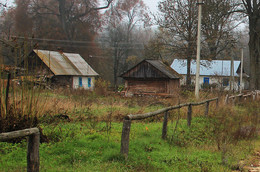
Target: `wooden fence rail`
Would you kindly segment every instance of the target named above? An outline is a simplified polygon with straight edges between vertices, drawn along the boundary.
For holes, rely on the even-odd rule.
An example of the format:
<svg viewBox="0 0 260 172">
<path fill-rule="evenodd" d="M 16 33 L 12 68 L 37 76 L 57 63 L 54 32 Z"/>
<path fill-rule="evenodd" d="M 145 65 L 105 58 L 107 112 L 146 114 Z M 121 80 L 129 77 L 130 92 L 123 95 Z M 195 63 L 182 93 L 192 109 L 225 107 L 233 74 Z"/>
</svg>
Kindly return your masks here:
<svg viewBox="0 0 260 172">
<path fill-rule="evenodd" d="M 253 100 L 253 101 L 258 99 L 260 92 L 260 91 L 256 90 L 257 91 L 252 91 L 251 93 L 243 94 L 233 95 L 231 96 L 227 95 L 225 99 L 225 103 L 226 105 L 230 103 L 235 104 L 236 104 L 237 101 L 241 101 L 240 102 L 244 100 L 246 100 L 250 98 Z"/>
<path fill-rule="evenodd" d="M 29 136 L 27 147 L 27 172 L 39 172 L 39 167 L 40 163 L 39 158 L 39 151 L 40 137 L 40 133 L 38 128 L 32 128 L 28 129 L 21 130 L 5 133 L 0 133 L 0 141 L 5 141 L 21 137 Z"/>
<path fill-rule="evenodd" d="M 163 113 L 164 113 L 164 117 L 162 131 L 162 138 L 165 139 L 167 138 L 167 131 L 168 117 L 168 113 L 170 110 L 179 109 L 183 107 L 188 107 L 187 120 L 187 124 L 190 128 L 191 124 L 192 118 L 192 106 L 197 106 L 205 104 L 205 115 L 207 118 L 209 110 L 209 106 L 210 102 L 215 101 L 216 101 L 216 107 L 218 107 L 219 99 L 220 98 L 214 98 L 212 99 L 211 99 L 196 103 L 189 103 L 181 104 L 174 106 L 167 107 L 153 112 L 149 112 L 144 114 L 130 115 L 125 116 L 123 123 L 122 133 L 121 140 L 121 154 L 125 156 L 126 160 L 127 159 L 129 150 L 129 140 L 131 125 L 131 121 L 134 120 L 140 120 L 148 118 L 159 115 Z"/>
</svg>

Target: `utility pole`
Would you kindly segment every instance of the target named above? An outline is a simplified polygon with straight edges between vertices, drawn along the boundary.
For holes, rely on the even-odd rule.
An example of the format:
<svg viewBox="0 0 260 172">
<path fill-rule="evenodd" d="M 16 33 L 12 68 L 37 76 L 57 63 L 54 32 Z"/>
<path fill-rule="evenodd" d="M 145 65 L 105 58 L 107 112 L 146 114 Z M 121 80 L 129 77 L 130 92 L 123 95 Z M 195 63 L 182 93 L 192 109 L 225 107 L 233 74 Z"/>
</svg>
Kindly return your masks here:
<svg viewBox="0 0 260 172">
<path fill-rule="evenodd" d="M 198 12 L 198 26 L 197 43 L 197 47 L 196 64 L 196 72 L 195 89 L 195 95 L 198 100 L 199 98 L 199 83 L 200 67 L 200 58 L 201 44 L 200 46 L 201 42 L 201 20 L 202 8 L 202 4 L 203 4 L 202 0 L 198 0 L 197 3 L 199 9 Z"/>
<path fill-rule="evenodd" d="M 242 87 L 243 77 L 243 62 L 244 58 L 243 53 L 243 47 L 241 50 L 241 62 L 240 75 L 240 88 L 239 86 L 240 90 L 240 95 L 242 93 L 243 85 Z"/>
<path fill-rule="evenodd" d="M 231 59 L 230 68 L 230 91 L 234 91 L 234 59 L 232 55 Z"/>
</svg>

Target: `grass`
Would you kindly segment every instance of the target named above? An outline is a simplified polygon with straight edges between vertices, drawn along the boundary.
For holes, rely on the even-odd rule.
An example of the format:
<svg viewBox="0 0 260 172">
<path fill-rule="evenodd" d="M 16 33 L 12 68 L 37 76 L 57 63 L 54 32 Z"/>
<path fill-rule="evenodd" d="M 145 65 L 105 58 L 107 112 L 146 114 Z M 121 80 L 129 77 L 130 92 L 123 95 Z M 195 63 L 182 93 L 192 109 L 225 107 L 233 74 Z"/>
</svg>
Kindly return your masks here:
<svg viewBox="0 0 260 172">
<path fill-rule="evenodd" d="M 194 97 L 186 91 L 183 98 L 167 98 L 145 97 L 123 98 L 116 95 L 112 95 L 106 94 L 106 96 L 98 95 L 94 92 L 64 90 L 62 91 L 46 91 L 40 94 L 36 93 L 32 95 L 36 96 L 37 106 L 42 107 L 41 111 L 37 111 L 38 121 L 38 125 L 42 130 L 42 134 L 46 136 L 48 142 L 41 143 L 40 148 L 40 170 L 43 171 L 230 171 L 239 169 L 239 162 L 247 157 L 255 148 L 256 137 L 248 136 L 238 132 L 242 126 L 255 126 L 256 117 L 259 113 L 258 108 L 259 102 L 232 107 L 223 107 L 216 109 L 213 102 L 210 106 L 209 118 L 202 117 L 204 113 L 204 106 L 193 107 L 193 116 L 191 128 L 187 127 L 186 114 L 187 116 L 187 108 L 176 110 L 170 112 L 168 127 L 168 137 L 165 141 L 161 139 L 161 134 L 163 115 L 145 120 L 141 122 L 133 121 L 131 127 L 129 156 L 127 161 L 120 155 L 120 151 L 122 124 L 122 120 L 125 115 L 132 114 L 144 113 L 157 110 L 167 106 L 170 106 L 189 101 L 194 101 Z M 0 142 L 0 167 L 1 171 L 26 171 L 26 139 L 19 143 L 10 143 Z M 210 93 L 205 93 L 201 95 L 207 99 Z M 33 107 L 34 103 L 28 103 Z"/>
<path fill-rule="evenodd" d="M 131 171 L 230 171 L 238 166 L 239 160 L 249 154 L 251 149 L 248 141 L 240 142 L 232 147 L 227 154 L 228 164 L 222 164 L 222 153 L 218 151 L 214 142 L 210 142 L 211 134 L 211 130 L 206 130 L 208 119 L 200 118 L 195 118 L 190 129 L 186 126 L 186 120 L 180 120 L 180 126 L 177 132 L 180 140 L 186 142 L 183 146 L 170 141 L 161 139 L 161 134 L 162 122 L 145 123 L 135 122 L 132 125 L 130 139 L 130 149 L 128 162 L 120 155 L 121 123 L 112 123 L 112 129 L 109 137 L 105 129 L 106 123 L 99 122 L 94 130 L 87 121 L 74 123 L 75 122 L 69 122 L 47 125 L 42 125 L 44 133 L 50 140 L 50 142 L 41 144 L 40 149 L 40 170 L 43 171 Z M 21 144 L 0 143 L 1 156 L 0 159 L 0 167 L 2 171 L 25 171 L 26 167 L 26 142 L 24 140 Z M 175 124 L 174 122 L 169 125 L 169 132 Z M 170 131 L 169 138 L 173 134 Z M 241 151 L 241 145 L 244 148 Z M 179 133 L 183 133 L 181 137 Z"/>
</svg>

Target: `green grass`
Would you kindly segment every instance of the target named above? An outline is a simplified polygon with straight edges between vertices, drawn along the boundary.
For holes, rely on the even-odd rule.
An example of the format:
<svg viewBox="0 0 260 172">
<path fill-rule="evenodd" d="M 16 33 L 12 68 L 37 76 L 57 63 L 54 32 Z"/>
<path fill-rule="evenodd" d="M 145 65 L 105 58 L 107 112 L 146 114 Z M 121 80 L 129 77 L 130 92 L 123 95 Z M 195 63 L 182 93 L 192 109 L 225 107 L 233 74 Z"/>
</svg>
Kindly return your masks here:
<svg viewBox="0 0 260 172">
<path fill-rule="evenodd" d="M 127 161 L 120 154 L 121 133 L 122 123 L 112 123 L 112 127 L 110 132 L 106 131 L 106 123 L 100 122 L 94 127 L 87 122 L 71 122 L 46 125 L 41 126 L 45 135 L 50 139 L 50 143 L 42 143 L 40 146 L 40 170 L 43 171 L 230 171 L 234 168 L 241 158 L 244 158 L 250 152 L 249 141 L 240 142 L 228 150 L 226 154 L 227 164 L 222 164 L 222 155 L 221 151 L 217 151 L 215 143 L 212 140 L 211 130 L 208 125 L 208 119 L 200 118 L 193 118 L 191 129 L 186 126 L 186 120 L 180 120 L 176 133 L 173 135 L 173 129 L 176 122 L 170 123 L 168 128 L 169 134 L 167 140 L 161 140 L 161 134 L 162 122 L 147 123 L 133 122 L 131 128 L 129 157 Z M 0 167 L 1 171 L 26 171 L 26 140 L 20 144 L 0 143 Z M 240 150 L 242 144 L 244 149 Z M 176 139 L 171 140 L 172 136 Z"/>
</svg>

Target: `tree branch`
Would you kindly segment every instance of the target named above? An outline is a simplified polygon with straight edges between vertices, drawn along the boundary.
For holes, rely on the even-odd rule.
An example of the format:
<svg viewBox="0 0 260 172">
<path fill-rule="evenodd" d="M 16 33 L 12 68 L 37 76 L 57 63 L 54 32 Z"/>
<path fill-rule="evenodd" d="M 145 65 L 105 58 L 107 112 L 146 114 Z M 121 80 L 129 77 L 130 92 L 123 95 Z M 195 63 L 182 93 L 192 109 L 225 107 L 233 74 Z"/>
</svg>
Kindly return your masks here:
<svg viewBox="0 0 260 172">
<path fill-rule="evenodd" d="M 100 10 L 105 9 L 109 7 L 113 0 L 107 0 L 107 5 L 106 6 L 93 8 L 93 10 Z"/>
</svg>

